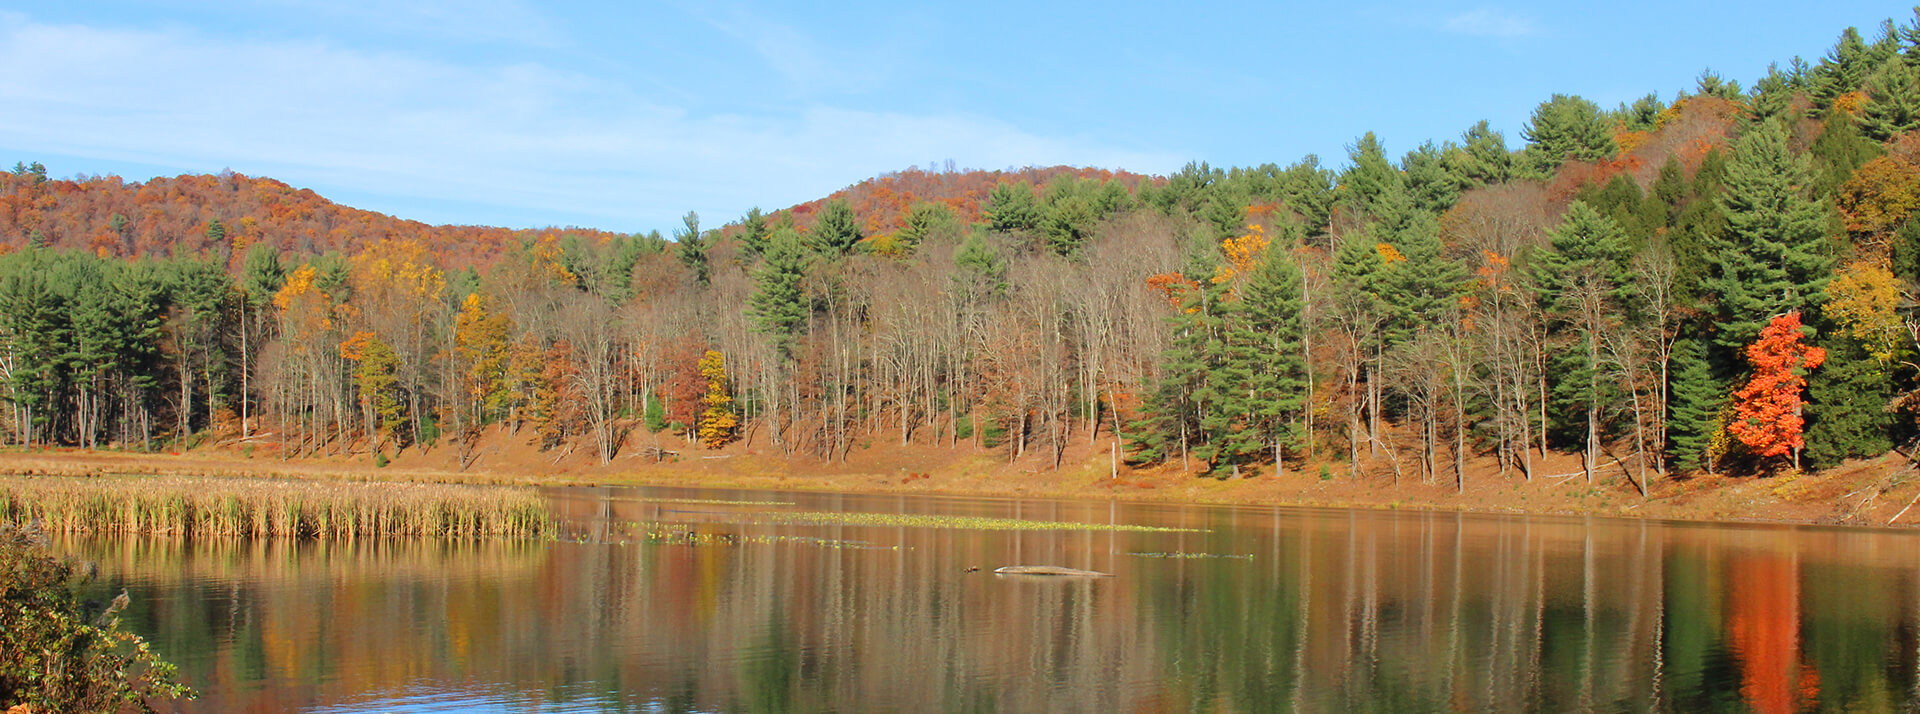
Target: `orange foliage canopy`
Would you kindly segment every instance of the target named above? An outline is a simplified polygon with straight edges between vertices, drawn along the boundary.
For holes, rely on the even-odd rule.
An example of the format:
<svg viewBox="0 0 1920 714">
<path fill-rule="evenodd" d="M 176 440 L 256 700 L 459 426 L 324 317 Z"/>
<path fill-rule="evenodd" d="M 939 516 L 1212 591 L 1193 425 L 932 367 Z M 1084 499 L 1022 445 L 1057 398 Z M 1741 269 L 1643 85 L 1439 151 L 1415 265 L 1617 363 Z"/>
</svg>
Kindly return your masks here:
<svg viewBox="0 0 1920 714">
<path fill-rule="evenodd" d="M 1820 366 L 1826 358 L 1826 350 L 1802 344 L 1801 315 L 1796 311 L 1774 318 L 1745 352 L 1754 372 L 1748 383 L 1735 394 L 1735 420 L 1728 425 L 1728 431 L 1762 457 L 1781 456 L 1804 446 L 1802 407 L 1807 371 Z"/>
<path fill-rule="evenodd" d="M 1174 307 L 1178 308 L 1182 306 L 1191 290 L 1199 289 L 1199 284 L 1177 272 L 1171 272 L 1149 276 L 1146 281 L 1148 286 L 1163 293 L 1170 304 Z"/>
</svg>

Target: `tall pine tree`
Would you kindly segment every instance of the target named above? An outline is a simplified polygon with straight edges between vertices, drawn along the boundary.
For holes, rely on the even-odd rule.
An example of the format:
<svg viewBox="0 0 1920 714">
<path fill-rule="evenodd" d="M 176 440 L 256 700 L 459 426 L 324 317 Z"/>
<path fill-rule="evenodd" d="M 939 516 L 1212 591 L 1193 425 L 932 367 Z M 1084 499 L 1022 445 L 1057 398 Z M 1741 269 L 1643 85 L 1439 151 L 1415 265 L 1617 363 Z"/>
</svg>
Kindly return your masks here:
<svg viewBox="0 0 1920 714">
<path fill-rule="evenodd" d="M 819 219 L 807 235 L 809 247 L 816 253 L 830 259 L 836 259 L 853 251 L 865 237 L 850 205 L 845 200 L 835 199 L 827 202 Z"/>
<path fill-rule="evenodd" d="M 1705 469 L 1709 472 L 1714 471 L 1717 458 L 1713 446 L 1722 428 L 1720 414 L 1727 401 L 1729 386 L 1714 377 L 1706 347 L 1700 340 L 1682 339 L 1675 343 L 1671 359 L 1669 419 L 1667 429 L 1670 455 L 1675 466 L 1682 470 Z"/>
<path fill-rule="evenodd" d="M 1549 249 L 1536 254 L 1532 272 L 1539 299 L 1550 320 L 1550 331 L 1571 345 L 1556 362 L 1562 373 L 1556 383 L 1555 400 L 1561 402 L 1563 414 L 1575 410 L 1568 407 L 1577 402 L 1578 428 L 1561 430 L 1576 434 L 1583 446 L 1583 468 L 1589 481 L 1595 468 L 1601 434 L 1603 404 L 1612 396 L 1603 377 L 1602 343 L 1625 316 L 1632 283 L 1629 264 L 1634 253 L 1619 225 L 1581 201 L 1574 201 L 1560 226 L 1552 233 Z"/>
<path fill-rule="evenodd" d="M 1885 142 L 1920 125 L 1920 71 L 1904 62 L 1889 62 L 1873 76 L 1865 88 L 1870 101 L 1863 107 L 1859 120 L 1861 133 L 1871 140 Z"/>
<path fill-rule="evenodd" d="M 805 326 L 810 308 L 801 285 L 805 275 L 807 256 L 798 236 L 790 227 L 782 226 L 774 230 L 766 242 L 763 261 L 754 274 L 755 287 L 750 299 L 748 311 L 756 330 L 768 336 L 782 359 L 791 359 L 793 343 Z"/>
<path fill-rule="evenodd" d="M 1754 128 L 1736 144 L 1719 204 L 1728 225 L 1706 245 L 1714 267 L 1708 285 L 1718 297 L 1719 332 L 1715 340 L 1723 349 L 1738 351 L 1754 341 L 1773 317 L 1818 306 L 1832 269 L 1825 233 L 1826 219 L 1820 203 L 1807 194 L 1809 173 L 1805 159 L 1791 152 L 1784 127 L 1774 121 Z"/>
<path fill-rule="evenodd" d="M 1238 294 L 1244 306 L 1235 336 L 1252 346 L 1253 378 L 1248 387 L 1254 402 L 1254 421 L 1272 449 L 1276 475 L 1284 471 L 1285 450 L 1302 438 L 1297 421 L 1305 408 L 1307 365 L 1300 348 L 1304 330 L 1302 315 L 1301 271 L 1288 253 L 1288 246 L 1277 243 L 1269 246 L 1253 270 L 1241 278 L 1244 282 Z"/>
</svg>

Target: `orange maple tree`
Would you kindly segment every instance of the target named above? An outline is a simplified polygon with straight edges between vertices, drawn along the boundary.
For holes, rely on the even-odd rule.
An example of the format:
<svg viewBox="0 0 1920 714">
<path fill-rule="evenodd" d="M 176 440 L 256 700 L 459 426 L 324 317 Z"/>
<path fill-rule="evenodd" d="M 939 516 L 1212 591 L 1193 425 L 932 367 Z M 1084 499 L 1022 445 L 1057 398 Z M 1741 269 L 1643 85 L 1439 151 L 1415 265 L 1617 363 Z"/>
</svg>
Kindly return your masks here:
<svg viewBox="0 0 1920 714">
<path fill-rule="evenodd" d="M 1754 371 L 1748 383 L 1735 394 L 1735 418 L 1727 427 L 1729 432 L 1761 457 L 1774 457 L 1797 452 L 1804 444 L 1803 393 L 1807 384 L 1805 372 L 1821 365 L 1827 356 L 1824 349 L 1803 344 L 1800 314 L 1796 311 L 1774 318 L 1745 353 Z"/>
</svg>

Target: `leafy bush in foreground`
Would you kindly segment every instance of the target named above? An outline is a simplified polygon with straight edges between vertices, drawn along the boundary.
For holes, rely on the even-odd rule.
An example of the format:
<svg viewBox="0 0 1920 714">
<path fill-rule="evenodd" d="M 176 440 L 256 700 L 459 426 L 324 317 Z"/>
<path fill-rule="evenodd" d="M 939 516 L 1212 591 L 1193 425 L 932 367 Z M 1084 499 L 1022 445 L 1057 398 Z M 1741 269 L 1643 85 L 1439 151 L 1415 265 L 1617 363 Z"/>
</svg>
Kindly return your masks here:
<svg viewBox="0 0 1920 714">
<path fill-rule="evenodd" d="M 89 616 L 88 607 L 75 596 L 75 586 L 89 578 L 75 563 L 48 555 L 38 529 L 0 522 L 0 711 L 23 705 L 31 712 L 112 712 L 134 707 L 153 712 L 149 699 L 193 697 L 192 689 L 175 681 L 175 666 L 158 659 L 143 638 L 121 629 L 118 615 L 129 603 L 124 591 L 99 613 Z"/>
</svg>

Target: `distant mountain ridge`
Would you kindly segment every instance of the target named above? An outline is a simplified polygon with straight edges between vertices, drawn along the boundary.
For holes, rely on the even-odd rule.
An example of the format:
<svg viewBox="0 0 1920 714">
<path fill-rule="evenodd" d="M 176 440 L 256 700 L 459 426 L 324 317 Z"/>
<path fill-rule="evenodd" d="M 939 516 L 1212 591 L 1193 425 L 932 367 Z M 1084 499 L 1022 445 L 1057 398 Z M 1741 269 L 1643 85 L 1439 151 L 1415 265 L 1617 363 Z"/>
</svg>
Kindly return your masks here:
<svg viewBox="0 0 1920 714">
<path fill-rule="evenodd" d="M 84 250 L 111 257 L 182 254 L 213 255 L 233 264 L 251 245 L 265 241 L 291 254 L 354 253 L 384 240 L 414 240 L 449 263 L 489 264 L 518 241 L 548 235 L 573 234 L 600 244 L 622 233 L 588 228 L 513 229 L 478 225 L 434 225 L 335 203 L 310 189 L 296 188 L 280 180 L 236 173 L 190 174 L 133 182 L 113 175 L 50 180 L 43 166 L 21 163 L 12 172 L 0 172 L 0 246 L 16 249 L 29 244 Z M 872 235 L 894 232 L 914 205 L 924 201 L 945 205 L 967 223 L 977 222 L 991 188 L 1002 181 L 1024 181 L 1040 186 L 1062 177 L 1118 181 L 1130 188 L 1158 179 L 1147 175 L 1101 169 L 1056 166 L 1003 170 L 929 171 L 914 167 L 868 179 L 818 199 L 773 211 L 768 215 L 790 214 L 798 227 L 810 227 L 818 210 L 830 200 L 847 200 Z M 707 216 L 710 227 L 737 219 L 732 216 Z"/>
</svg>

